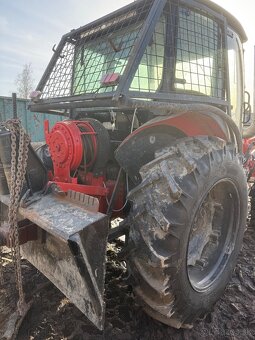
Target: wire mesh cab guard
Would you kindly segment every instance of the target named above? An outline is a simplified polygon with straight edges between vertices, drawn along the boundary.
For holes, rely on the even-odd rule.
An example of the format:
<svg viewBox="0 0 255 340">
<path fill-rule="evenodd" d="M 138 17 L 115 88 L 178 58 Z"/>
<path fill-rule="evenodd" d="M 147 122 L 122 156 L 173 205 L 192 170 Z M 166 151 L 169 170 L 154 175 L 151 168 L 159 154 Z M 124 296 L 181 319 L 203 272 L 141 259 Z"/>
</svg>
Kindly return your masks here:
<svg viewBox="0 0 255 340">
<path fill-rule="evenodd" d="M 63 36 L 37 88 L 42 93 L 41 98 L 37 104 L 31 103 L 31 110 L 41 111 L 62 108 L 68 109 L 78 107 L 114 107 L 118 100 L 125 98 L 142 98 L 148 100 L 155 100 L 190 101 L 191 95 L 194 101 L 227 106 L 227 90 L 228 75 L 226 65 L 226 18 L 204 4 L 204 0 L 195 1 L 173 0 L 144 0 L 135 2 L 90 24 L 75 30 Z"/>
</svg>

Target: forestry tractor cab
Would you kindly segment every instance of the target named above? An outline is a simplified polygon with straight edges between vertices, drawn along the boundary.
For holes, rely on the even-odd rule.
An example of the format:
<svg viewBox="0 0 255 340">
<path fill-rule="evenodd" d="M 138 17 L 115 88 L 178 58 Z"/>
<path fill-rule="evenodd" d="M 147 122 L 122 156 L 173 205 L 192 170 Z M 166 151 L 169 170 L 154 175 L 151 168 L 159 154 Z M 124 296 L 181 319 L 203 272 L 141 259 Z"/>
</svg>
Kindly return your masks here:
<svg viewBox="0 0 255 340">
<path fill-rule="evenodd" d="M 193 321 L 209 312 L 220 297 L 229 281 L 242 243 L 247 214 L 248 187 L 254 176 L 255 164 L 253 155 L 255 140 L 255 127 L 250 103 L 245 101 L 243 55 L 242 45 L 247 39 L 243 28 L 233 16 L 211 1 L 203 0 L 138 0 L 102 18 L 68 33 L 62 37 L 36 90 L 31 94 L 30 111 L 63 115 L 67 118 L 50 127 L 47 120 L 44 126 L 46 144 L 35 152 L 17 121 L 2 123 L 0 132 L 1 216 L 0 239 L 1 245 L 13 246 L 20 294 L 19 310 L 24 302 L 19 265 L 20 253 L 51 281 L 102 331 L 104 324 L 104 290 L 106 251 L 107 244 L 124 235 L 122 255 L 127 266 L 130 282 L 140 304 L 151 317 L 176 328 L 191 327 Z M 111 227 L 111 221 L 118 218 L 120 222 L 117 227 Z"/>
</svg>

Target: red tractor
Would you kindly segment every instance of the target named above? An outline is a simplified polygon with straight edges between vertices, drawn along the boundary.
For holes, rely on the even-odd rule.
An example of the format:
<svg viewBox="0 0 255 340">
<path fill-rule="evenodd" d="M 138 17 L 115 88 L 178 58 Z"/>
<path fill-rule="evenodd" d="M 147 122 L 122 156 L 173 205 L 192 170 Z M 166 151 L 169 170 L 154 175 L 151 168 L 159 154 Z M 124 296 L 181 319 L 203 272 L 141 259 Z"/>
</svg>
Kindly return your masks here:
<svg viewBox="0 0 255 340">
<path fill-rule="evenodd" d="M 243 60 L 242 44 L 247 40 L 245 32 L 237 20 L 222 8 L 208 0 L 139 0 L 89 24 L 72 31 L 63 36 L 36 90 L 31 94 L 30 111 L 63 115 L 66 119 L 51 126 L 45 121 L 45 134 L 46 144 L 35 153 L 16 122 L 3 125 L 0 134 L 1 184 L 1 219 L 0 238 L 2 244 L 8 244 L 11 227 L 15 221 L 21 254 L 46 276 L 101 330 L 104 326 L 104 289 L 106 245 L 124 234 L 125 242 L 122 252 L 128 269 L 130 282 L 138 300 L 146 312 L 154 318 L 173 327 L 190 327 L 195 319 L 208 313 L 222 294 L 230 279 L 241 245 L 246 223 L 248 194 L 246 182 L 252 180 L 255 167 L 253 155 L 255 129 L 251 115 L 250 103 L 245 103 Z M 120 226 L 111 228 L 111 220 L 121 218 Z M 16 183 L 22 184 L 19 195 L 14 193 Z"/>
</svg>

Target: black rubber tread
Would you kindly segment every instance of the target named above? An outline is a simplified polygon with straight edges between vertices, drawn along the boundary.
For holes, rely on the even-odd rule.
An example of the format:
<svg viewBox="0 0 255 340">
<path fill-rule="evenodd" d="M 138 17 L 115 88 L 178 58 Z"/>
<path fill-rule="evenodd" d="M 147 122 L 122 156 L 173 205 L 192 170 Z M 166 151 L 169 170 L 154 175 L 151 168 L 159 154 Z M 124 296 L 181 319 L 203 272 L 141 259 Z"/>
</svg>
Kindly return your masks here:
<svg viewBox="0 0 255 340">
<path fill-rule="evenodd" d="M 184 327 L 190 327 L 194 320 L 210 311 L 214 304 L 222 294 L 231 276 L 237 255 L 240 249 L 247 215 L 247 189 L 246 180 L 240 159 L 236 152 L 235 147 L 216 137 L 196 137 L 180 139 L 171 146 L 158 153 L 157 158 L 141 168 L 142 183 L 129 193 L 128 198 L 134 203 L 130 216 L 131 223 L 130 228 L 129 247 L 131 249 L 126 258 L 128 268 L 131 275 L 135 294 L 146 312 L 154 318 L 164 323 L 177 328 Z M 209 182 L 217 181 L 229 176 L 236 182 L 242 202 L 240 209 L 240 221 L 236 243 L 228 264 L 214 290 L 207 293 L 199 293 L 192 289 L 184 269 L 186 265 L 186 252 L 190 225 L 193 218 L 193 214 Z"/>
</svg>

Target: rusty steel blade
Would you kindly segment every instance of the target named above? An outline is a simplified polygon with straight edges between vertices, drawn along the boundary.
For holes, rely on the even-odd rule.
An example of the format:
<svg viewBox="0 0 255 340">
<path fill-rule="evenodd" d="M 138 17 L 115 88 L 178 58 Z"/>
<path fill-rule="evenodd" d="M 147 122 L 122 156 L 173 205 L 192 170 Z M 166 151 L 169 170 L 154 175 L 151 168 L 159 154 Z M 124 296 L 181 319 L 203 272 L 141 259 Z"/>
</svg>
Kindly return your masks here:
<svg viewBox="0 0 255 340">
<path fill-rule="evenodd" d="M 84 208 L 79 204 L 75 204 L 64 198 L 50 194 L 43 197 L 26 208 L 19 208 L 19 213 L 20 219 L 27 219 L 38 226 L 38 236 L 37 240 L 32 240 L 21 246 L 21 254 L 40 271 L 81 310 L 96 327 L 102 330 L 104 326 L 104 321 L 105 305 L 103 296 L 104 292 L 105 267 L 107 238 L 108 234 L 108 217 L 102 213 L 96 212 L 92 212 Z M 9 196 L 5 195 L 0 195 L 1 209 L 7 208 L 9 201 Z"/>
</svg>

